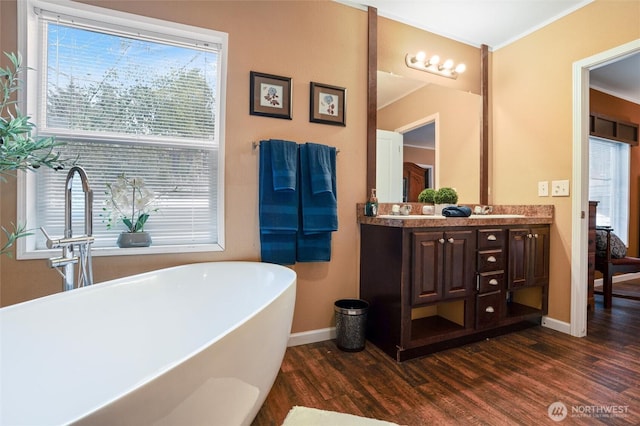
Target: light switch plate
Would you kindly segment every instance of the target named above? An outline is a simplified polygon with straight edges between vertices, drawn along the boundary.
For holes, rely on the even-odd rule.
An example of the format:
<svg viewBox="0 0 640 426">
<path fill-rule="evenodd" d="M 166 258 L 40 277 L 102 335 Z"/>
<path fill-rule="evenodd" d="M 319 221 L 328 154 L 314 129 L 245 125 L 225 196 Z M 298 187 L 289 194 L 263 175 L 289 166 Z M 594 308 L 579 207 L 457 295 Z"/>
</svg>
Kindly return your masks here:
<svg viewBox="0 0 640 426">
<path fill-rule="evenodd" d="M 539 181 L 538 184 L 538 196 L 542 197 L 546 197 L 549 196 L 549 182 L 547 181 Z"/>
<path fill-rule="evenodd" d="M 569 196 L 569 180 L 554 180 L 556 181 L 552 181 L 552 196 L 555 197 Z"/>
</svg>

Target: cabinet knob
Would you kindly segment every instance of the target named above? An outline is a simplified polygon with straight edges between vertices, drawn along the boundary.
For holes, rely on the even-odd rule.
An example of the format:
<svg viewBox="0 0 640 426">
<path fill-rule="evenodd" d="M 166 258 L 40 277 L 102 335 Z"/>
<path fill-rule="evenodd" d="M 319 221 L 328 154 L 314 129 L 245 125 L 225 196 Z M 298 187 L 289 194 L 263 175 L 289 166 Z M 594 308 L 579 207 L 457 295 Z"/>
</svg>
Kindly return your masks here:
<svg viewBox="0 0 640 426">
<path fill-rule="evenodd" d="M 534 238 L 538 238 L 538 234 L 534 234 Z"/>
<path fill-rule="evenodd" d="M 497 261 L 496 257 L 492 256 L 489 256 L 487 259 L 488 262 L 495 263 Z"/>
<path fill-rule="evenodd" d="M 490 282 L 487 282 L 491 285 L 498 285 L 498 280 L 494 278 L 488 281 Z"/>
<path fill-rule="evenodd" d="M 533 235 L 529 233 L 528 235 L 527 233 L 527 238 L 531 239 L 532 237 L 533 239 Z"/>
<path fill-rule="evenodd" d="M 497 237 L 495 235 L 491 234 L 487 236 L 487 240 L 490 241 L 496 241 L 497 239 Z"/>
<path fill-rule="evenodd" d="M 495 311 L 493 307 L 492 306 L 488 306 L 485 310 L 485 312 L 492 313 L 496 312 Z"/>
<path fill-rule="evenodd" d="M 441 238 L 437 241 L 441 244 L 444 244 L 445 240 L 442 238 Z"/>
<path fill-rule="evenodd" d="M 450 243 L 454 243 L 455 239 L 454 241 L 454 238 L 449 238 L 447 241 Z"/>
</svg>

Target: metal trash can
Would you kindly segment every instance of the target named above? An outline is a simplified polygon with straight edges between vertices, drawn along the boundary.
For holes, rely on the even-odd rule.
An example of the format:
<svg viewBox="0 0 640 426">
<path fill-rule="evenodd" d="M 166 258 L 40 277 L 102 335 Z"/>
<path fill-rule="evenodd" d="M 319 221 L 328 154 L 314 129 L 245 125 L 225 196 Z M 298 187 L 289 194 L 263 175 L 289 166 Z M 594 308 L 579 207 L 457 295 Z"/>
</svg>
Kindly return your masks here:
<svg viewBox="0 0 640 426">
<path fill-rule="evenodd" d="M 369 303 L 360 299 L 342 299 L 335 302 L 334 306 L 336 327 L 336 342 L 339 349 L 349 352 L 355 352 L 363 350 L 365 346 L 366 335 L 365 337 L 367 315 Z"/>
</svg>

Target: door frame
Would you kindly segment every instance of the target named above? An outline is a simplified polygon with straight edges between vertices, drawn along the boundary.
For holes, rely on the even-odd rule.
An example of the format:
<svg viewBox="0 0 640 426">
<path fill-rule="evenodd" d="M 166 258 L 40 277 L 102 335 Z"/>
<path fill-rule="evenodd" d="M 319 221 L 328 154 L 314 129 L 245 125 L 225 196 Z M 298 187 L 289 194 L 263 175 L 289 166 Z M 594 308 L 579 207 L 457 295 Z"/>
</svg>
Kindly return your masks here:
<svg viewBox="0 0 640 426">
<path fill-rule="evenodd" d="M 435 127 L 435 147 L 434 145 L 435 153 L 434 157 L 435 175 L 432 170 L 433 188 L 436 188 L 437 182 L 439 182 L 439 175 L 440 166 L 439 168 L 440 159 L 439 161 L 440 143 L 440 126 L 439 122 L 440 120 L 439 113 L 435 113 L 397 128 L 393 131 L 403 134 L 431 123 L 434 123 Z"/>
<path fill-rule="evenodd" d="M 572 234 L 571 265 L 571 293 L 570 334 L 579 338 L 587 335 L 587 292 L 588 268 L 587 264 L 588 242 L 588 213 L 589 149 L 588 141 L 589 133 L 589 71 L 624 58 L 629 55 L 640 52 L 640 38 L 630 42 L 586 58 L 573 63 L 573 134 L 572 191 L 574 195 L 572 201 Z"/>
</svg>

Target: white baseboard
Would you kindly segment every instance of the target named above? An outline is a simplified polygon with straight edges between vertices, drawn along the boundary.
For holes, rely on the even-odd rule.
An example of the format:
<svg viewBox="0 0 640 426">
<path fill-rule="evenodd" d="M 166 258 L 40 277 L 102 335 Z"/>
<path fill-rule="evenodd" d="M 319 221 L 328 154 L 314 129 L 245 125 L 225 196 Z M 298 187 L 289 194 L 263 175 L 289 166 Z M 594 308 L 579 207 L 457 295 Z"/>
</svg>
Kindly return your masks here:
<svg viewBox="0 0 640 426">
<path fill-rule="evenodd" d="M 546 316 L 542 316 L 541 326 L 548 328 L 567 334 L 571 334 L 571 324 L 566 322 L 557 320 L 553 318 Z"/>
<path fill-rule="evenodd" d="M 618 275 L 614 275 L 613 278 L 613 283 L 621 282 L 631 280 L 640 279 L 640 273 L 628 273 L 626 274 Z M 599 286 L 603 285 L 602 284 L 603 278 L 599 278 L 594 280 L 594 285 Z"/>
<path fill-rule="evenodd" d="M 314 343 L 334 339 L 336 335 L 335 327 L 331 327 L 329 328 L 321 329 L 291 334 L 288 343 L 288 347 L 301 345 L 305 344 Z"/>
</svg>

